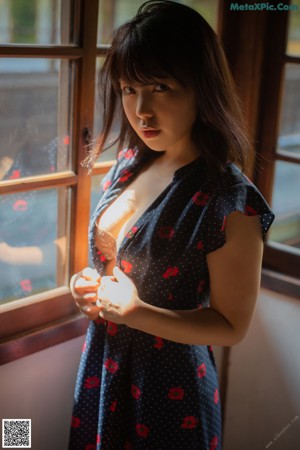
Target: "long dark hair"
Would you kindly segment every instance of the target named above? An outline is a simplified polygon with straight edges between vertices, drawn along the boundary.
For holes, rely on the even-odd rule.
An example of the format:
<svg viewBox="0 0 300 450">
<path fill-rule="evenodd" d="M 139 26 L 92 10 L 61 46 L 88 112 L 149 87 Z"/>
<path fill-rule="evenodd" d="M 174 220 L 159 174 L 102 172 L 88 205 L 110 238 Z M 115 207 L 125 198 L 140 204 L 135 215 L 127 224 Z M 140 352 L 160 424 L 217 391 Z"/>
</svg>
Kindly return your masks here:
<svg viewBox="0 0 300 450">
<path fill-rule="evenodd" d="M 202 16 L 194 10 L 184 5 L 171 1 L 149 0 L 142 5 L 133 19 L 118 28 L 114 33 L 112 43 L 100 72 L 100 91 L 103 97 L 103 128 L 96 144 L 85 160 L 85 164 L 90 168 L 106 145 L 115 117 L 121 112 L 121 125 L 119 134 L 114 143 L 118 142 L 118 150 L 126 146 L 131 148 L 148 149 L 131 127 L 121 105 L 120 78 L 130 83 L 152 84 L 156 79 L 172 78 L 184 85 L 192 88 L 196 97 L 198 108 L 197 118 L 192 130 L 192 138 L 210 168 L 215 172 L 221 170 L 227 162 L 236 162 L 243 170 L 252 151 L 252 147 L 247 136 L 239 102 L 234 85 L 222 47 L 215 33 Z"/>
</svg>

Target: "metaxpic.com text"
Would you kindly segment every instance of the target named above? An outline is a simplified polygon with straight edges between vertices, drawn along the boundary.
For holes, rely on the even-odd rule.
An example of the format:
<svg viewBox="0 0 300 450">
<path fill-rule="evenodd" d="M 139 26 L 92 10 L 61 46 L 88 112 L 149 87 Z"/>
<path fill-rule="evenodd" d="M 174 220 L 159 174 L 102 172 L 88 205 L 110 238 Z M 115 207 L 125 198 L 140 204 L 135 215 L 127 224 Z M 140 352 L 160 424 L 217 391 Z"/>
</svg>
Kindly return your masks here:
<svg viewBox="0 0 300 450">
<path fill-rule="evenodd" d="M 230 5 L 230 10 L 233 11 L 298 11 L 299 7 L 295 4 L 277 3 L 263 2 L 249 3 L 245 3 L 231 2 Z"/>
</svg>

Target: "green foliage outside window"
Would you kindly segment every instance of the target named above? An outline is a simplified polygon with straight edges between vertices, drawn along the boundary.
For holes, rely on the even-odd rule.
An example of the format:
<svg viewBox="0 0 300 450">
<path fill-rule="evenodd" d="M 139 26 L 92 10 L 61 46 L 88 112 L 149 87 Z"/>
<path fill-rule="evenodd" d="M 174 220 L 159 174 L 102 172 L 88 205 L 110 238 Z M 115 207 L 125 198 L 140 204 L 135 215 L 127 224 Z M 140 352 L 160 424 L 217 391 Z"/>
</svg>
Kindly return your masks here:
<svg viewBox="0 0 300 450">
<path fill-rule="evenodd" d="M 35 43 L 36 41 L 36 30 L 37 8 L 37 0 L 10 0 L 10 18 L 11 22 L 12 42 L 17 42 L 22 44 Z"/>
</svg>

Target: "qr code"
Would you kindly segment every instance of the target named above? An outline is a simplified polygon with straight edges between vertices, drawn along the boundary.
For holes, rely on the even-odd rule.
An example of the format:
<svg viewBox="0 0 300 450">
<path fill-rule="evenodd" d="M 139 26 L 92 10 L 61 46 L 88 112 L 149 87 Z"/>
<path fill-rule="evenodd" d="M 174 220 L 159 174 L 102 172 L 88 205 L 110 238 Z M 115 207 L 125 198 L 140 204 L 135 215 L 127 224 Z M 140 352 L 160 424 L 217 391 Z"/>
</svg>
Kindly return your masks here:
<svg viewBox="0 0 300 450">
<path fill-rule="evenodd" d="M 31 419 L 2 419 L 2 448 L 31 448 Z"/>
</svg>

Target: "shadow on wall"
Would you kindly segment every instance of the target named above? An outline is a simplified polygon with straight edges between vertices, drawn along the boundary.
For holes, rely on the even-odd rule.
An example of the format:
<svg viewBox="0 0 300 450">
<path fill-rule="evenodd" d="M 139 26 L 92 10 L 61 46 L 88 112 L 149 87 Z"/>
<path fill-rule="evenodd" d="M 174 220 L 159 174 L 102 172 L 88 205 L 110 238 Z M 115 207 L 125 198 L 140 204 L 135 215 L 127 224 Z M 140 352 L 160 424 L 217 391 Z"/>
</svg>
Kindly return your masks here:
<svg viewBox="0 0 300 450">
<path fill-rule="evenodd" d="M 300 362 L 299 355 L 300 345 L 298 340 L 300 315 L 299 301 L 295 299 L 284 297 L 272 292 L 262 290 L 252 326 L 243 342 L 231 349 L 224 433 L 224 450 L 253 450 L 259 449 L 284 450 L 298 450 L 300 439 Z"/>
</svg>

